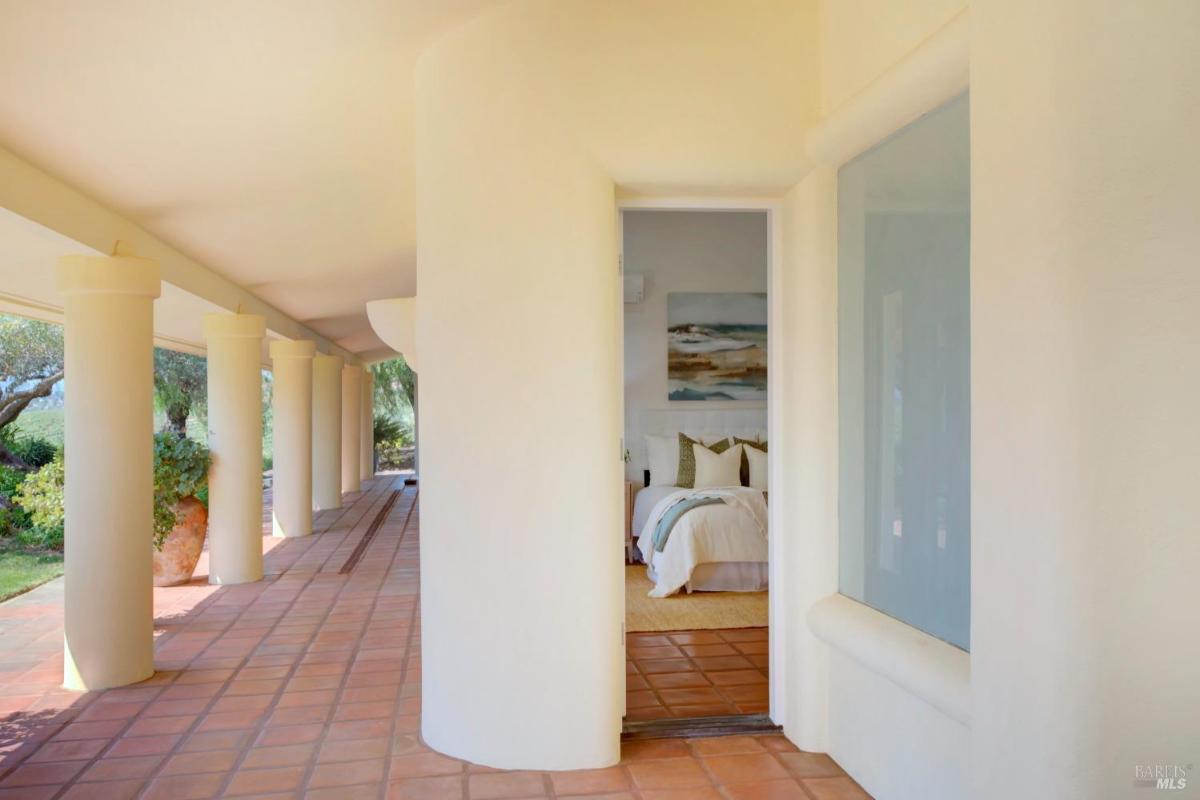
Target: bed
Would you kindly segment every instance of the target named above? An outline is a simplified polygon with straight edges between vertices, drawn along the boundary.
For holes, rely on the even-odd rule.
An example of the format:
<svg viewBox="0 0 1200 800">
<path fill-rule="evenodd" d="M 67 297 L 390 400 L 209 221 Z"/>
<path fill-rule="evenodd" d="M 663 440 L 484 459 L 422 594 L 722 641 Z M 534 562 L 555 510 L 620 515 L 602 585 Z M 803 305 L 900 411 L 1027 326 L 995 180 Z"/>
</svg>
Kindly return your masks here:
<svg viewBox="0 0 1200 800">
<path fill-rule="evenodd" d="M 678 591 L 725 591 L 746 592 L 763 591 L 768 588 L 768 547 L 766 501 L 761 491 L 741 486 L 700 489 L 684 489 L 669 485 L 652 485 L 639 490 L 634 503 L 632 530 L 638 537 L 637 550 L 646 564 L 648 577 L 655 585 L 650 597 L 666 597 Z M 711 503 L 688 509 L 679 515 L 661 551 L 654 548 L 653 537 L 659 522 L 676 503 L 706 499 Z"/>
</svg>

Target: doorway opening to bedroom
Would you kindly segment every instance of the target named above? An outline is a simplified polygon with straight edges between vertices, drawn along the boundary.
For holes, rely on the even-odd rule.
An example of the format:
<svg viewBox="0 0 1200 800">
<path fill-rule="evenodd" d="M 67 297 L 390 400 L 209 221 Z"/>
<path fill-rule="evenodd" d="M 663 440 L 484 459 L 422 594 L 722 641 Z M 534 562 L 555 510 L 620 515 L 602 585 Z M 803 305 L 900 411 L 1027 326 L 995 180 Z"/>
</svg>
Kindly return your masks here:
<svg viewBox="0 0 1200 800">
<path fill-rule="evenodd" d="M 768 403 L 769 280 L 772 252 L 771 213 L 763 208 L 721 209 L 626 207 L 622 212 L 624 399 L 626 458 L 626 736 L 770 727 L 768 466 L 769 452 Z"/>
</svg>

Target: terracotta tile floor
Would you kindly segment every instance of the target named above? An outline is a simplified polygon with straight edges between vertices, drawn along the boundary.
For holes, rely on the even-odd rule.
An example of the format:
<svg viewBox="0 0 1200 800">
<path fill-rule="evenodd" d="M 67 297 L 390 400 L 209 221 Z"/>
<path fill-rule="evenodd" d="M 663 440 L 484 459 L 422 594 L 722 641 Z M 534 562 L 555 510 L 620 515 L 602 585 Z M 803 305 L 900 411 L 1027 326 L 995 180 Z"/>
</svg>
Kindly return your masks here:
<svg viewBox="0 0 1200 800">
<path fill-rule="evenodd" d="M 700 630 L 657 633 L 631 633 L 627 635 L 627 719 L 637 721 L 676 717 L 704 717 L 767 712 L 769 707 L 767 628 Z"/>
<path fill-rule="evenodd" d="M 338 511 L 319 515 L 317 536 L 268 543 L 267 578 L 256 584 L 215 589 L 201 583 L 156 592 L 156 676 L 136 686 L 81 695 L 61 691 L 61 581 L 0 607 L 0 798 L 207 798 L 211 797 L 472 799 L 586 797 L 596 800 L 748 800 L 752 798 L 838 800 L 868 797 L 826 756 L 799 752 L 780 736 L 639 742 L 625 746 L 620 766 L 574 773 L 501 772 L 432 753 L 419 739 L 418 515 L 413 488 L 406 489 L 351 574 L 338 572 L 400 478 L 380 476 Z"/>
</svg>

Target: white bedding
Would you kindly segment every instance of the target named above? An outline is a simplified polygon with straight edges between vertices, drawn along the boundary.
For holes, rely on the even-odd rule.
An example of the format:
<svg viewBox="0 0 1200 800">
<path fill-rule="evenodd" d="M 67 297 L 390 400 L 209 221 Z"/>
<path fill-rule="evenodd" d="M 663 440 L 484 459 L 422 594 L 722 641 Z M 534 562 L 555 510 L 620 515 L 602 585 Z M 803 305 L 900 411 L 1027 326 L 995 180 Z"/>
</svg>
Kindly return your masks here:
<svg viewBox="0 0 1200 800">
<path fill-rule="evenodd" d="M 635 496 L 631 528 L 634 535 L 639 536 L 655 506 L 664 498 L 679 491 L 680 487 L 672 485 L 652 485 L 640 489 Z"/>
<path fill-rule="evenodd" d="M 672 487 L 649 487 L 640 491 L 635 502 L 635 517 L 639 508 L 658 498 L 640 522 L 638 548 L 656 585 L 650 593 L 650 597 L 666 597 L 688 584 L 697 565 L 719 562 L 768 562 L 766 504 L 760 491 L 743 487 L 714 488 L 697 490 Z M 676 524 L 662 553 L 653 552 L 652 536 L 659 519 L 677 501 L 696 496 L 719 497 L 723 503 L 694 508 L 683 515 Z M 667 489 L 671 491 L 652 493 L 643 500 L 642 495 L 652 489 Z"/>
</svg>

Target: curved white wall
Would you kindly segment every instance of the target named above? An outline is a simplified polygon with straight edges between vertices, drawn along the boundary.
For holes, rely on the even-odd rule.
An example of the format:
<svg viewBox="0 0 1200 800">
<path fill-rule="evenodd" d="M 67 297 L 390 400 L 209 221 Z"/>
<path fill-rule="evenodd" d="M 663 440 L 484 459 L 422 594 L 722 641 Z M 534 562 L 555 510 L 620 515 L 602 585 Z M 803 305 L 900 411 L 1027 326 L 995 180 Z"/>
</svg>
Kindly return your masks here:
<svg viewBox="0 0 1200 800">
<path fill-rule="evenodd" d="M 569 769 L 606 766 L 617 761 L 623 698 L 620 412 L 615 206 L 612 182 L 540 109 L 507 67 L 523 21 L 504 13 L 472 24 L 427 52 L 418 74 L 418 184 L 420 405 L 423 736 L 432 747 L 456 757 L 503 768 Z"/>
</svg>

